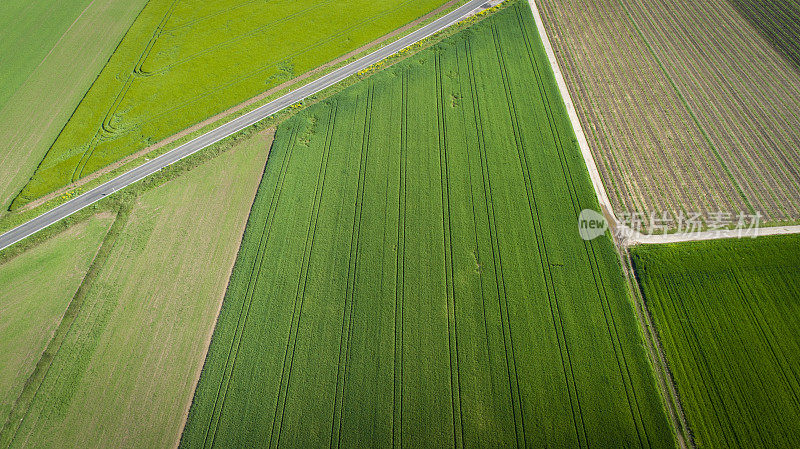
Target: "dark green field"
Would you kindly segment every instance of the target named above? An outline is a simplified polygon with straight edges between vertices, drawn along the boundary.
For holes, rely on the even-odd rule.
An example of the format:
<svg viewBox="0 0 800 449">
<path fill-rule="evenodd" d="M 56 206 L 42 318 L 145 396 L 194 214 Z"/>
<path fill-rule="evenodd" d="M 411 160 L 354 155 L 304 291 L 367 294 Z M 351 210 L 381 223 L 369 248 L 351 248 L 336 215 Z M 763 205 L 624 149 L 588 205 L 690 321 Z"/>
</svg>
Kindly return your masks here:
<svg viewBox="0 0 800 449">
<path fill-rule="evenodd" d="M 800 235 L 741 240 L 727 240 L 667 245 L 633 247 L 632 259 L 646 299 L 658 330 L 692 431 L 698 447 L 800 447 L 800 337 L 798 331 L 800 323 Z"/>
<path fill-rule="evenodd" d="M 779 52 L 793 63 L 798 70 L 800 70 L 800 0 L 728 0 L 775 48 Z"/>
<path fill-rule="evenodd" d="M 607 236 L 585 243 L 577 233 L 577 217 L 582 208 L 599 208 L 527 3 L 517 2 L 477 25 L 302 112 L 280 126 L 251 215 L 182 440 L 184 447 L 487 447 L 673 447 L 672 437 L 651 373 L 615 249 Z"/>
</svg>

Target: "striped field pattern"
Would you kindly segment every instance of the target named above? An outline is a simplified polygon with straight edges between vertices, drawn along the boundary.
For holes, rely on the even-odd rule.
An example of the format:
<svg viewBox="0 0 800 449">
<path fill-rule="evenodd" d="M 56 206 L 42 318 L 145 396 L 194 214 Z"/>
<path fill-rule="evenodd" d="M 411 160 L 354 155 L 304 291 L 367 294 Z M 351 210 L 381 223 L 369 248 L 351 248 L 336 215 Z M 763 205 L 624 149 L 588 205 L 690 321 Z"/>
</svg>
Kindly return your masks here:
<svg viewBox="0 0 800 449">
<path fill-rule="evenodd" d="M 181 442 L 184 447 L 590 447 L 672 447 L 673 441 L 641 342 L 619 262 L 610 239 L 580 240 L 576 219 L 582 208 L 599 208 L 527 3 L 517 2 L 470 28 L 294 116 L 279 127 Z"/>
<path fill-rule="evenodd" d="M 618 217 L 640 212 L 648 223 L 652 214 L 700 214 L 711 227 L 717 212 L 735 215 L 760 213 L 765 224 L 786 224 L 800 221 L 800 102 L 800 69 L 786 54 L 797 50 L 785 40 L 796 30 L 797 0 L 538 0 L 538 4 L 577 111 L 610 200 Z M 767 32 L 784 41 L 769 42 L 761 35 Z M 769 30 L 761 31 L 752 23 L 758 22 Z"/>
<path fill-rule="evenodd" d="M 632 260 L 666 353 L 697 447 L 752 447 L 797 448 L 800 444 L 800 341 L 797 334 L 800 312 L 800 237 L 794 235 L 764 237 L 754 240 L 722 240 L 669 245 L 640 246 L 632 248 Z"/>
</svg>

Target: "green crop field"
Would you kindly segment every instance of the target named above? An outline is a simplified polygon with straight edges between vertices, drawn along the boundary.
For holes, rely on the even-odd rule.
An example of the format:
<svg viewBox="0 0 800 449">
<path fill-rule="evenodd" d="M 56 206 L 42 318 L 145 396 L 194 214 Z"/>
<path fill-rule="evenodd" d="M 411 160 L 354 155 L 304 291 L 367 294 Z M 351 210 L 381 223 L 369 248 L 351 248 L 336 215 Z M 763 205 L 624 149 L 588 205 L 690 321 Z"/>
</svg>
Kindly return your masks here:
<svg viewBox="0 0 800 449">
<path fill-rule="evenodd" d="M 51 339 L 90 265 L 114 218 L 108 214 L 78 224 L 27 252 L 0 265 L 0 358 L 0 428 L 5 424 L 8 414 Z"/>
<path fill-rule="evenodd" d="M 16 208 L 62 187 L 182 130 L 366 44 L 444 4 L 445 0 L 296 0 L 254 1 L 150 0 L 145 7 L 42 161 L 36 172 L 11 206 Z"/>
<path fill-rule="evenodd" d="M 741 240 L 727 240 L 631 248 L 632 258 L 649 309 L 652 314 L 667 356 L 687 418 L 698 447 L 776 447 L 795 448 L 800 446 L 800 338 L 797 331 L 800 319 L 800 235 Z"/>
<path fill-rule="evenodd" d="M 63 0 L 55 2 L 20 0 L 3 0 L 0 4 L 0 215 L 6 212 L 12 201 L 26 184 L 73 112 L 105 64 L 126 31 L 147 0 Z"/>
<path fill-rule="evenodd" d="M 583 207 L 599 207 L 526 2 L 517 2 L 474 26 L 292 117 L 279 128 L 253 208 L 181 442 L 184 447 L 316 447 L 320 446 L 399 447 L 497 446 L 558 447 L 673 447 L 673 440 L 645 354 L 617 256 L 607 236 L 585 243 L 577 233 L 577 216 Z"/>
</svg>

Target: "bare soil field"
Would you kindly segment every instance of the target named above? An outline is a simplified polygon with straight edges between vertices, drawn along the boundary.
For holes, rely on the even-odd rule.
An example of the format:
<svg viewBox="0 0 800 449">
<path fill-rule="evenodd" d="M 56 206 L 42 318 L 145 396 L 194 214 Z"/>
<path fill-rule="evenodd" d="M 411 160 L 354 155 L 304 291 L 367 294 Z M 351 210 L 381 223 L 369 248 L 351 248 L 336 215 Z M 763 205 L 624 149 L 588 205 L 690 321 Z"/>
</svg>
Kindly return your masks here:
<svg viewBox="0 0 800 449">
<path fill-rule="evenodd" d="M 585 1 L 539 1 L 541 12 L 587 136 L 617 217 L 639 212 L 647 226 L 649 212 L 667 212 L 671 217 L 698 212 L 706 225 L 716 212 L 762 214 L 761 223 L 782 223 L 800 220 L 800 177 L 796 168 L 800 157 L 800 73 L 726 0 L 659 2 L 649 0 Z"/>
</svg>

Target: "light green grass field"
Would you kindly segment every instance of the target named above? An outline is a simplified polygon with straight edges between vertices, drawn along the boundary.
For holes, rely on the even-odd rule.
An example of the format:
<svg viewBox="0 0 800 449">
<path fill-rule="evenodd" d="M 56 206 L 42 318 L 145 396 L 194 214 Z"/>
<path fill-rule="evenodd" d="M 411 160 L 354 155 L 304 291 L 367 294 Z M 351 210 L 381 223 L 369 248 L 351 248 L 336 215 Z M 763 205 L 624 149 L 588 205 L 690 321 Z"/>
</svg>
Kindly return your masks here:
<svg viewBox="0 0 800 449">
<path fill-rule="evenodd" d="M 0 109 L 26 79 L 36 67 L 47 55 L 63 34 L 80 15 L 91 0 L 70 0 L 54 3 L 19 0 L 7 0 L 0 3 L 0 58 L 4 62 L 0 67 Z"/>
<path fill-rule="evenodd" d="M 72 182 L 171 135 L 364 45 L 444 4 L 445 0 L 295 0 L 253 1 L 150 0 L 47 154 L 33 177 L 13 204 L 15 208 Z"/>
<path fill-rule="evenodd" d="M 113 220 L 113 215 L 103 215 L 78 224 L 27 252 L 0 265 L 0 348 L 0 428 L 5 423 L 9 412 L 35 367 L 84 277 Z"/>
<path fill-rule="evenodd" d="M 181 443 L 188 447 L 673 447 L 673 440 L 646 357 L 617 255 L 607 236 L 587 243 L 579 238 L 576 218 L 583 207 L 599 208 L 527 3 L 518 2 L 481 23 L 300 113 L 280 126 L 250 218 Z"/>
<path fill-rule="evenodd" d="M 0 3 L 0 216 L 4 213 L 12 201 L 26 184 L 125 33 L 147 0 L 66 0 L 53 2 L 21 0 L 5 0 Z"/>
<path fill-rule="evenodd" d="M 632 260 L 667 356 L 687 418 L 698 447 L 705 448 L 763 447 L 795 448 L 800 446 L 800 342 L 797 330 L 800 325 L 800 235 L 740 240 L 726 240 L 654 246 L 638 246 L 631 249 Z"/>
<path fill-rule="evenodd" d="M 253 134 L 250 138 L 205 164 L 139 197 L 123 222 L 114 225 L 119 233 L 86 293 L 84 303 L 23 418 L 10 447 L 131 447 L 158 448 L 174 446 L 177 442 L 191 399 L 248 215 L 264 166 L 270 138 L 263 134 Z"/>
</svg>

